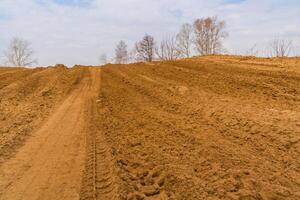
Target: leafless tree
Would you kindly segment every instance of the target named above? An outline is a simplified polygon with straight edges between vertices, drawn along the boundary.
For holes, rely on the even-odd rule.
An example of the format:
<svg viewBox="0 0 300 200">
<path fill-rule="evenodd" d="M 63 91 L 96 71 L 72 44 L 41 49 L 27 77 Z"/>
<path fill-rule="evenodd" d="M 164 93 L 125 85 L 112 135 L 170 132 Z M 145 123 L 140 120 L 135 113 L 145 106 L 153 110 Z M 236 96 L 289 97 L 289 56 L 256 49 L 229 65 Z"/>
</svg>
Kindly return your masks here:
<svg viewBox="0 0 300 200">
<path fill-rule="evenodd" d="M 270 42 L 269 46 L 270 50 L 270 56 L 280 57 L 284 57 L 289 56 L 292 50 L 292 41 L 290 40 L 278 39 L 274 39 L 274 40 Z"/>
<path fill-rule="evenodd" d="M 15 37 L 15 38 L 12 39 L 9 45 L 7 50 L 4 53 L 5 58 L 7 63 L 14 66 L 30 66 L 34 64 L 37 64 L 37 60 L 33 58 L 34 51 L 31 48 L 31 43 L 23 39 Z"/>
<path fill-rule="evenodd" d="M 136 43 L 135 48 L 137 60 L 147 61 L 148 62 L 152 62 L 154 58 L 155 44 L 154 37 L 147 34 L 146 34 L 141 41 Z"/>
<path fill-rule="evenodd" d="M 254 44 L 251 48 L 246 51 L 246 55 L 249 56 L 258 56 L 259 52 L 257 48 L 257 44 Z"/>
<path fill-rule="evenodd" d="M 128 63 L 134 62 L 134 61 L 138 60 L 137 57 L 137 53 L 135 45 L 134 47 L 129 50 L 128 53 Z"/>
<path fill-rule="evenodd" d="M 209 17 L 207 18 L 197 19 L 194 23 L 194 31 L 195 35 L 194 42 L 197 50 L 199 54 L 203 55 L 207 55 L 220 53 L 222 49 L 222 39 L 226 38 L 228 35 L 226 31 L 224 30 L 225 28 L 225 21 L 220 21 L 215 17 Z"/>
<path fill-rule="evenodd" d="M 127 46 L 126 44 L 122 39 L 117 46 L 115 50 L 115 60 L 117 64 L 123 64 L 127 63 L 128 59 L 128 55 Z"/>
<path fill-rule="evenodd" d="M 191 46 L 192 40 L 193 28 L 191 24 L 185 23 L 187 24 L 183 24 L 181 28 L 179 33 L 178 33 L 176 37 L 177 43 L 177 48 L 181 56 L 182 57 L 189 58 L 191 53 Z"/>
<path fill-rule="evenodd" d="M 104 53 L 102 53 L 99 57 L 100 64 L 104 65 L 107 64 L 107 55 Z"/>
<path fill-rule="evenodd" d="M 181 54 L 177 47 L 176 38 L 177 37 L 171 36 L 166 36 L 161 42 L 160 44 L 155 50 L 157 57 L 161 60 L 175 60 L 179 58 Z"/>
</svg>

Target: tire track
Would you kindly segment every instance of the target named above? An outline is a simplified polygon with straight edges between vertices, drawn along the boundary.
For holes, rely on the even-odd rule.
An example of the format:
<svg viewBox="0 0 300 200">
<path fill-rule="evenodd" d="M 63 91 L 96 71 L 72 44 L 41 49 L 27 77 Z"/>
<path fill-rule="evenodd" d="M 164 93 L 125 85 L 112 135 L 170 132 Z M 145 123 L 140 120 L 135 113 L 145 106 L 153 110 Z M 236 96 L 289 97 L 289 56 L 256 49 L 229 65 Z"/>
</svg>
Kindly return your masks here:
<svg viewBox="0 0 300 200">
<path fill-rule="evenodd" d="M 93 96 L 90 100 L 89 105 L 90 107 L 89 112 L 91 117 L 91 121 L 89 127 L 89 133 L 87 136 L 87 153 L 85 173 L 82 184 L 81 195 L 80 199 L 85 200 L 112 199 L 117 199 L 117 189 L 115 181 L 115 173 L 113 164 L 113 160 L 110 149 L 105 140 L 105 138 L 101 131 L 100 127 L 97 124 L 98 118 L 100 115 L 101 110 L 97 108 L 96 101 L 97 96 Z M 97 94 L 99 91 L 100 82 L 99 78 L 101 73 L 93 71 L 93 85 L 95 90 L 93 94 Z"/>
<path fill-rule="evenodd" d="M 115 184 L 115 180 L 113 175 L 114 173 L 112 162 L 112 158 L 109 150 L 103 139 L 103 137 L 97 137 L 96 135 L 95 141 L 96 145 L 95 152 L 96 159 L 95 160 L 95 195 L 96 199 L 116 199 L 115 191 L 116 189 Z"/>
<path fill-rule="evenodd" d="M 85 174 L 82 186 L 81 198 L 79 199 L 86 200 L 111 199 L 117 199 L 115 193 L 116 195 L 116 189 L 114 175 L 113 177 L 114 172 L 111 155 L 109 149 L 106 144 L 106 143 L 101 135 L 91 133 L 88 137 L 88 148 L 86 166 Z"/>
</svg>

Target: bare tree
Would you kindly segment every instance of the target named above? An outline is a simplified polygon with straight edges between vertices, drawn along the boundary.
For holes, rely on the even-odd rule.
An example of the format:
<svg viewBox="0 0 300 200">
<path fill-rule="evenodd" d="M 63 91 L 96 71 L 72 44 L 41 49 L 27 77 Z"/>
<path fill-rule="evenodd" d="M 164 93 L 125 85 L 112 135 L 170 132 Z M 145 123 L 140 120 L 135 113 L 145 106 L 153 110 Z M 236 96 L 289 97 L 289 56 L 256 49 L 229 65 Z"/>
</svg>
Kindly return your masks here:
<svg viewBox="0 0 300 200">
<path fill-rule="evenodd" d="M 128 63 L 130 63 L 136 61 L 137 59 L 136 60 L 137 54 L 136 47 L 135 46 L 129 50 L 128 55 Z"/>
<path fill-rule="evenodd" d="M 187 24 L 183 24 L 181 28 L 179 33 L 178 33 L 176 37 L 177 43 L 177 48 L 181 56 L 182 57 L 189 58 L 191 53 L 191 48 L 192 38 L 193 28 L 190 24 L 186 23 Z"/>
<path fill-rule="evenodd" d="M 31 46 L 30 42 L 27 41 L 23 39 L 15 37 L 15 38 L 12 39 L 9 45 L 7 50 L 3 53 L 6 58 L 7 63 L 14 66 L 30 66 L 34 64 L 37 64 L 37 60 L 33 58 L 34 51 L 32 50 L 30 46 Z"/>
<path fill-rule="evenodd" d="M 277 39 L 273 39 L 275 40 L 271 41 L 269 46 L 270 48 L 270 56 L 280 57 L 284 57 L 289 56 L 292 50 L 292 42 L 291 40 Z"/>
<path fill-rule="evenodd" d="M 115 50 L 115 60 L 117 64 L 123 64 L 127 63 L 128 59 L 128 55 L 127 46 L 126 44 L 122 39 L 117 46 Z"/>
<path fill-rule="evenodd" d="M 225 28 L 225 21 L 218 21 L 217 17 L 209 17 L 207 18 L 197 19 L 194 23 L 194 31 L 195 35 L 194 42 L 197 50 L 199 54 L 203 55 L 207 55 L 220 53 L 222 49 L 222 39 L 226 38 L 228 35 L 226 31 L 224 30 Z"/>
<path fill-rule="evenodd" d="M 180 51 L 178 51 L 176 40 L 176 37 L 172 36 L 166 36 L 161 42 L 160 44 L 155 50 L 157 57 L 161 60 L 175 60 L 179 58 L 181 54 L 180 55 Z"/>
<path fill-rule="evenodd" d="M 107 64 L 107 55 L 104 53 L 103 53 L 99 56 L 99 60 L 100 64 L 104 65 Z"/>
<path fill-rule="evenodd" d="M 137 60 L 141 60 L 149 62 L 152 62 L 154 58 L 155 44 L 154 37 L 150 36 L 151 35 L 146 34 L 141 41 L 136 43 L 135 48 Z"/>
<path fill-rule="evenodd" d="M 246 51 L 246 55 L 249 56 L 258 56 L 259 52 L 259 50 L 257 48 L 257 44 L 254 44 L 251 48 Z"/>
</svg>

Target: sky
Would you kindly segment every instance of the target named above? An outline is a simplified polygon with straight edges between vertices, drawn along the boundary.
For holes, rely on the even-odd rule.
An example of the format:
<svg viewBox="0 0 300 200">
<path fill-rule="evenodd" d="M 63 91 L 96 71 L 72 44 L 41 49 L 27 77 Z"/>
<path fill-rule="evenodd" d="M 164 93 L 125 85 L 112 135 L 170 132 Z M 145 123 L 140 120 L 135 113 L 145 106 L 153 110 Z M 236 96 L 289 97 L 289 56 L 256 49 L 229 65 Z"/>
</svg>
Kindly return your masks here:
<svg viewBox="0 0 300 200">
<path fill-rule="evenodd" d="M 47 66 L 62 63 L 71 66 L 75 64 L 94 65 L 99 64 L 99 55 L 105 53 L 109 59 L 113 57 L 116 44 L 121 40 L 125 40 L 130 48 L 147 33 L 154 36 L 158 43 L 166 35 L 176 34 L 183 23 L 193 23 L 194 19 L 218 15 L 218 19 L 226 21 L 226 30 L 230 36 L 224 40 L 224 46 L 228 54 L 246 54 L 253 46 L 260 56 L 266 56 L 269 42 L 274 39 L 293 40 L 293 54 L 300 55 L 300 0 L 173 0 L 0 0 L 0 63 L 5 63 L 2 54 L 13 37 L 19 37 L 30 41 L 35 52 L 35 57 L 39 60 L 38 66 Z"/>
</svg>

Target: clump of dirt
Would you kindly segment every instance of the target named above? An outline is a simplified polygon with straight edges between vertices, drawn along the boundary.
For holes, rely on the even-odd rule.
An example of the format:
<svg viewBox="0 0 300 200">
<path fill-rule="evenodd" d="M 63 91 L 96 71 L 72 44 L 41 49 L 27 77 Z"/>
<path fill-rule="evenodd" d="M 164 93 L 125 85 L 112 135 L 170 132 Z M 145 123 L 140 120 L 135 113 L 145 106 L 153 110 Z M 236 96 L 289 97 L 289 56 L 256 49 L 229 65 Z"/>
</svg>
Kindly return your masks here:
<svg viewBox="0 0 300 200">
<path fill-rule="evenodd" d="M 68 67 L 63 64 L 56 64 L 55 67 L 58 68 L 66 68 Z"/>
</svg>

